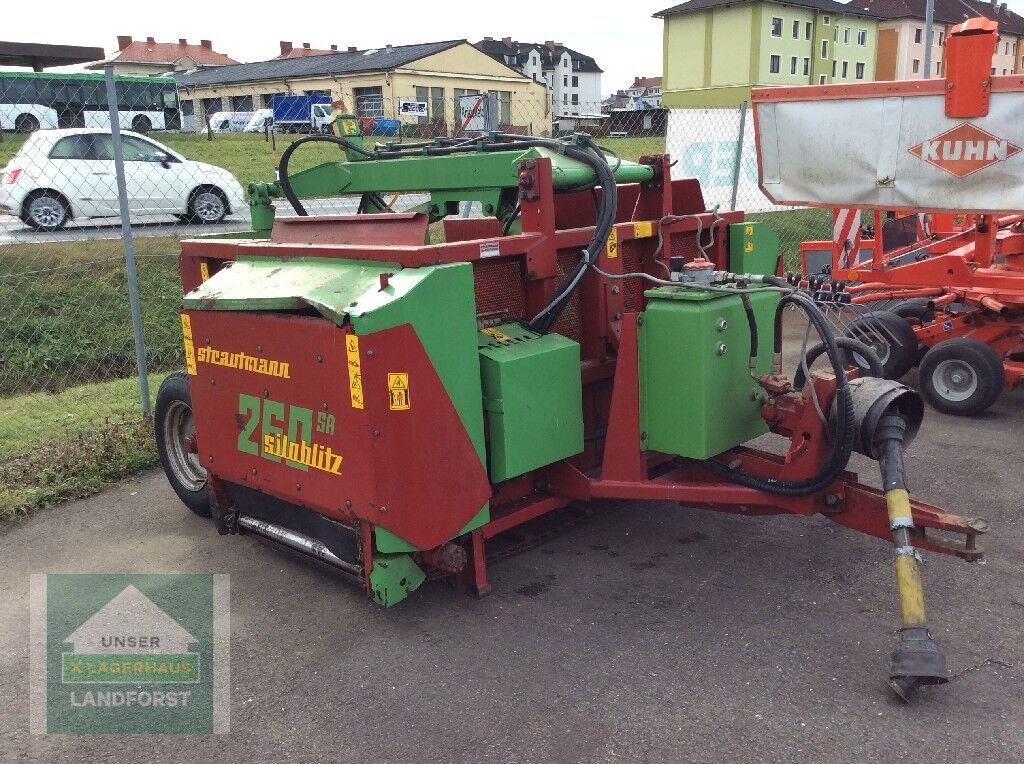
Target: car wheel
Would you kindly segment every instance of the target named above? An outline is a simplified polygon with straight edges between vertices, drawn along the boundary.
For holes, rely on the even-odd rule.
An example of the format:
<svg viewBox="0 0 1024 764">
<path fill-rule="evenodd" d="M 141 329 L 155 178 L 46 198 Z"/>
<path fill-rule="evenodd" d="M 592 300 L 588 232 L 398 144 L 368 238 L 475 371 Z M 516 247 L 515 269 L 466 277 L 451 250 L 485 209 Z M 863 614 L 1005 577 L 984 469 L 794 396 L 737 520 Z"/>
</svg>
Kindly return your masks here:
<svg viewBox="0 0 1024 764">
<path fill-rule="evenodd" d="M 15 120 L 15 130 L 19 133 L 29 133 L 34 132 L 40 129 L 40 123 L 37 117 L 31 114 L 20 114 Z"/>
<path fill-rule="evenodd" d="M 943 413 L 966 416 L 977 414 L 985 410 L 996 401 L 1005 386 L 1002 360 L 990 346 L 971 338 L 955 338 L 939 343 L 927 352 L 921 362 L 919 372 L 919 382 L 922 394 L 928 403 Z"/>
<path fill-rule="evenodd" d="M 156 401 L 154 425 L 157 449 L 161 465 L 175 493 L 192 512 L 200 516 L 209 517 L 211 513 L 209 487 L 206 469 L 201 464 L 197 450 L 194 418 L 187 374 L 179 371 L 168 376 L 160 386 Z"/>
<path fill-rule="evenodd" d="M 882 364 L 883 376 L 887 379 L 898 379 L 905 375 L 915 364 L 918 358 L 918 343 L 912 327 L 902 318 L 888 311 L 875 311 L 852 321 L 845 334 L 864 343 L 874 350 Z M 853 363 L 864 373 L 869 367 L 853 352 L 850 356 Z"/>
<path fill-rule="evenodd" d="M 143 115 L 137 115 L 132 122 L 132 130 L 137 133 L 146 134 L 152 129 L 152 124 L 150 119 Z"/>
<path fill-rule="evenodd" d="M 214 187 L 204 187 L 193 192 L 189 202 L 189 215 L 194 221 L 206 224 L 218 223 L 226 216 L 228 208 L 226 198 L 222 191 Z"/>
<path fill-rule="evenodd" d="M 48 232 L 59 230 L 65 226 L 70 216 L 69 209 L 67 203 L 60 195 L 50 191 L 37 191 L 30 195 L 23 205 L 22 219 L 30 227 L 38 231 Z"/>
</svg>

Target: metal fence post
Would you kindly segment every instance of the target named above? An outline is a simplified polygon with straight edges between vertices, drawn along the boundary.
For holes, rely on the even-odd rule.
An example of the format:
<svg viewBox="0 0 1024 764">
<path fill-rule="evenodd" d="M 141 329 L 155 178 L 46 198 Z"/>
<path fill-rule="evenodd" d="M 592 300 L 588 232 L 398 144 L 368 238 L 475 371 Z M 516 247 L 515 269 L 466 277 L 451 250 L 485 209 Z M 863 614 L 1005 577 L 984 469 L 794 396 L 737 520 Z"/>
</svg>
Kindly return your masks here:
<svg viewBox="0 0 1024 764">
<path fill-rule="evenodd" d="M 743 101 L 740 105 L 738 134 L 736 148 L 733 172 L 733 181 L 730 206 L 730 210 L 736 210 L 738 190 L 740 175 L 745 134 L 745 126 L 747 106 L 747 102 Z"/>
<path fill-rule="evenodd" d="M 140 395 L 143 414 L 147 416 L 151 415 L 145 346 L 143 335 L 137 273 L 126 184 L 119 120 L 119 106 L 116 92 L 112 65 L 108 64 L 104 67 L 105 73 L 107 99 L 111 125 L 112 141 L 121 223 L 123 246 L 137 366 L 139 374 Z"/>
</svg>

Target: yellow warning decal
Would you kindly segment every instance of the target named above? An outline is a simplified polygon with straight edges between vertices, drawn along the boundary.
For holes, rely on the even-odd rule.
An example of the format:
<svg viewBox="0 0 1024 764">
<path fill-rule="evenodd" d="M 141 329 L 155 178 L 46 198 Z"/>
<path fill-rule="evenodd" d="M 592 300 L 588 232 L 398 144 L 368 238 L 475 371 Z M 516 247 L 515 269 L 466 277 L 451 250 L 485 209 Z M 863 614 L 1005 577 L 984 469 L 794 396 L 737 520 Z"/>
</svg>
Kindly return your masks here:
<svg viewBox="0 0 1024 764">
<path fill-rule="evenodd" d="M 346 336 L 346 352 L 349 377 L 351 406 L 356 409 L 364 409 L 364 402 L 358 336 L 350 334 Z"/>
<path fill-rule="evenodd" d="M 617 230 L 613 227 L 611 230 L 606 243 L 606 249 L 608 259 L 613 259 L 618 257 L 618 253 Z"/>
<path fill-rule="evenodd" d="M 638 239 L 645 238 L 649 238 L 653 236 L 653 225 L 651 221 L 634 222 L 634 238 Z"/>
<path fill-rule="evenodd" d="M 749 241 L 744 242 L 744 252 L 749 253 L 754 252 L 754 247 L 753 242 Z"/>
<path fill-rule="evenodd" d="M 489 327 L 481 330 L 484 333 L 501 342 L 508 342 L 512 340 L 510 336 L 493 327 Z"/>
<path fill-rule="evenodd" d="M 860 281 L 859 272 L 855 270 L 852 270 L 847 273 L 846 278 L 849 281 Z"/>
<path fill-rule="evenodd" d="M 186 368 L 188 375 L 194 376 L 197 375 L 196 355 L 194 347 L 190 318 L 191 317 L 184 313 L 180 315 L 183 333 Z"/>
<path fill-rule="evenodd" d="M 754 234 L 754 226 L 749 224 L 745 226 L 745 236 L 753 236 Z"/>
<path fill-rule="evenodd" d="M 391 410 L 409 410 L 411 406 L 409 391 L 409 375 L 405 372 L 388 373 L 389 405 Z"/>
<path fill-rule="evenodd" d="M 201 261 L 199 266 L 200 270 L 201 281 L 204 282 L 210 278 L 209 267 L 205 261 Z"/>
</svg>

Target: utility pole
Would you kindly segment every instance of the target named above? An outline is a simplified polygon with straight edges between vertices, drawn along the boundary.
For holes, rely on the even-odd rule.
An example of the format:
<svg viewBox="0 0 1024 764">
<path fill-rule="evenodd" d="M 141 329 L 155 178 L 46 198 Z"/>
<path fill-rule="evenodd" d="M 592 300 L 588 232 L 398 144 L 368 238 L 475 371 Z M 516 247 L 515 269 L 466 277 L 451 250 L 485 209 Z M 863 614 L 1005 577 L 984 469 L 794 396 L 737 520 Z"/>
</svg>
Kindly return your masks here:
<svg viewBox="0 0 1024 764">
<path fill-rule="evenodd" d="M 924 60 L 924 79 L 931 79 L 932 54 L 933 34 L 934 0 L 926 0 L 925 23 L 926 26 L 924 40 L 925 45 Z"/>
</svg>

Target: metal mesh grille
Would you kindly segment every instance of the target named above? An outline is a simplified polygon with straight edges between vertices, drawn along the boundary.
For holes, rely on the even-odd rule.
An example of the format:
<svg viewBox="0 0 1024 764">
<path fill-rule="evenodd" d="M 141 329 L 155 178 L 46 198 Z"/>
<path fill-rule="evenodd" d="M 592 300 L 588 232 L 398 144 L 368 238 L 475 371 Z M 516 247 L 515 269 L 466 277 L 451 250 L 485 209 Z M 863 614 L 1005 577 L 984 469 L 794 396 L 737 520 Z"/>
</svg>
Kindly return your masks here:
<svg viewBox="0 0 1024 764">
<path fill-rule="evenodd" d="M 505 320 L 525 318 L 525 300 L 523 263 L 521 259 L 485 260 L 476 262 L 474 266 L 474 284 L 478 317 L 485 319 L 496 318 Z"/>
<path fill-rule="evenodd" d="M 580 293 L 578 288 L 568 300 L 565 308 L 558 322 L 555 327 L 555 331 L 580 342 L 582 333 L 580 309 Z M 563 250 L 558 253 L 557 260 L 559 283 L 577 266 L 580 260 L 579 250 Z"/>
<path fill-rule="evenodd" d="M 646 287 L 644 280 L 636 278 L 621 281 L 623 292 L 624 303 L 626 312 L 640 312 L 643 308 L 643 292 Z M 625 241 L 620 247 L 623 259 L 622 267 L 624 272 L 629 273 L 641 272 L 643 270 L 636 242 L 632 241 Z"/>
</svg>

